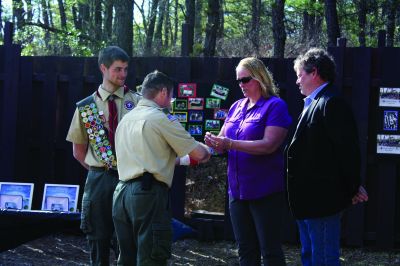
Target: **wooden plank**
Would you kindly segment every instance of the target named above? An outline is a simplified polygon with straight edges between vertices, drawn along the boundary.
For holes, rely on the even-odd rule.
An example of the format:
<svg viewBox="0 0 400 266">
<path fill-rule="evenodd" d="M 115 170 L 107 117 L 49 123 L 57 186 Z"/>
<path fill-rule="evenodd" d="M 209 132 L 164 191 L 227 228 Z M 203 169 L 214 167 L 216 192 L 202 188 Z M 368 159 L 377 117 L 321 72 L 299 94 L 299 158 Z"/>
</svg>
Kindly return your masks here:
<svg viewBox="0 0 400 266">
<path fill-rule="evenodd" d="M 365 184 L 367 172 L 368 136 L 369 122 L 369 104 L 371 81 L 370 77 L 372 56 L 370 48 L 355 48 L 351 50 L 352 52 L 352 56 L 346 56 L 345 58 L 343 70 L 348 73 L 352 73 L 353 80 L 358 80 L 353 85 L 351 89 L 350 102 L 355 119 L 357 124 L 361 157 L 361 176 L 362 184 Z M 364 226 L 364 204 L 358 204 L 348 210 L 347 215 L 346 244 L 353 246 L 363 246 Z M 349 64 L 355 67 L 352 69 L 346 69 Z M 346 63 L 353 60 L 352 64 Z M 364 67 L 357 67 L 361 65 Z"/>
<path fill-rule="evenodd" d="M 3 164 L 2 175 L 3 180 L 11 181 L 15 179 L 15 169 L 16 143 L 18 104 L 18 97 L 19 71 L 21 47 L 17 45 L 6 45 L 4 55 L 4 67 L 5 78 L 6 77 L 3 83 L 1 111 L 1 127 L 2 131 L 0 137 L 0 146 L 3 152 L 0 153 L 0 159 Z"/>
<path fill-rule="evenodd" d="M 395 225 L 395 217 L 396 187 L 396 179 L 397 171 L 395 162 L 385 161 L 379 162 L 379 174 L 377 178 L 379 179 L 378 192 L 378 206 L 376 236 L 376 243 L 377 247 L 385 249 L 394 247 Z"/>
</svg>

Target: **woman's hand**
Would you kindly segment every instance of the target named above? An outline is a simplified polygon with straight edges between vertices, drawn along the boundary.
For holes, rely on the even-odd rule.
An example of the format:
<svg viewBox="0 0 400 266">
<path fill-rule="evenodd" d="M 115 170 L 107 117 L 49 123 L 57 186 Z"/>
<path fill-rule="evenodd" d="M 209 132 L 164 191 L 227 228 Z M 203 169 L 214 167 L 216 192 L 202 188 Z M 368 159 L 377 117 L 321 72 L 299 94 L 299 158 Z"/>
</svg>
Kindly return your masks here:
<svg viewBox="0 0 400 266">
<path fill-rule="evenodd" d="M 206 145 L 214 149 L 215 152 L 219 153 L 223 153 L 229 146 L 229 144 L 231 140 L 228 138 L 220 136 L 216 136 L 210 133 L 211 132 L 206 132 L 204 140 Z"/>
</svg>

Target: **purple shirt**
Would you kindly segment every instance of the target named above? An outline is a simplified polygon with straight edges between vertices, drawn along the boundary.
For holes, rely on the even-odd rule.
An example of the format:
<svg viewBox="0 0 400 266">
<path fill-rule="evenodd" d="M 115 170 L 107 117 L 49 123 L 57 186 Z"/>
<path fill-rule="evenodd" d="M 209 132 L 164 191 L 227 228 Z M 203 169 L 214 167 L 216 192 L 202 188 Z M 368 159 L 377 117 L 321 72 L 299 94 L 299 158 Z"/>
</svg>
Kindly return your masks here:
<svg viewBox="0 0 400 266">
<path fill-rule="evenodd" d="M 284 161 L 282 148 L 281 147 L 273 153 L 265 155 L 252 155 L 245 152 L 234 150 L 230 150 L 228 154 L 228 173 L 229 193 L 233 198 L 242 199 L 257 199 L 275 192 L 279 192 L 284 190 Z M 253 107 L 247 110 L 249 100 L 245 98 L 237 101 L 232 105 L 230 109 L 224 125 L 225 129 L 225 136 L 235 140 L 258 140 L 263 138 L 266 126 L 276 126 L 285 128 L 289 127 L 292 121 L 288 113 L 288 108 L 284 101 L 277 97 L 273 96 L 268 99 L 261 97 Z"/>
</svg>

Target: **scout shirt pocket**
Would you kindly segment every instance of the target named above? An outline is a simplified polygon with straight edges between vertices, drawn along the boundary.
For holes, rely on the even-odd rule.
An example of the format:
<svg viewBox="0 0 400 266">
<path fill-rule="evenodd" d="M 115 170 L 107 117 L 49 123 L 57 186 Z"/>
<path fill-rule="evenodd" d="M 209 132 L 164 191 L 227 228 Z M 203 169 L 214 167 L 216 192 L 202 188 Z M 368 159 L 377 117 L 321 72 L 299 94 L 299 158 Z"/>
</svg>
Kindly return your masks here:
<svg viewBox="0 0 400 266">
<path fill-rule="evenodd" d="M 171 256 L 172 236 L 172 232 L 171 225 L 154 223 L 152 226 L 153 236 L 153 243 L 152 247 L 151 256 L 153 259 L 160 260 L 165 260 L 170 258 Z"/>
</svg>

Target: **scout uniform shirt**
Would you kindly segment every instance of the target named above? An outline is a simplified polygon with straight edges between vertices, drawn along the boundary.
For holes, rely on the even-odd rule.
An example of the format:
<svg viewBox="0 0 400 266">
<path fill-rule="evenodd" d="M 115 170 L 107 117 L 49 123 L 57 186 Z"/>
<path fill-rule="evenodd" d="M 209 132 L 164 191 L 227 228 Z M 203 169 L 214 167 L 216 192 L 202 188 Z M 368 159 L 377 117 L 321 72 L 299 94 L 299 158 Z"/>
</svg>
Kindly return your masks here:
<svg viewBox="0 0 400 266">
<path fill-rule="evenodd" d="M 85 159 L 85 163 L 90 166 L 97 167 L 104 167 L 104 165 L 99 159 L 93 150 L 93 149 L 89 143 L 89 137 L 87 131 L 82 122 L 78 108 L 76 108 L 69 130 L 66 140 L 76 144 L 89 144 Z M 131 111 L 137 104 L 141 98 L 140 94 L 130 91 L 124 93 L 124 87 L 120 87 L 119 89 L 114 92 L 115 98 L 115 102 L 117 107 L 118 113 L 118 121 L 120 121 L 124 115 Z M 109 115 L 108 104 L 108 97 L 112 94 L 107 91 L 103 89 L 101 84 L 98 89 L 98 95 L 96 90 L 93 94 L 95 103 L 99 112 L 102 111 L 105 119 L 104 125 L 109 131 L 109 123 L 108 119 Z"/>
<path fill-rule="evenodd" d="M 150 172 L 157 180 L 165 183 L 171 188 L 175 165 L 175 160 L 177 156 L 181 157 L 189 153 L 199 144 L 182 126 L 175 117 L 164 113 L 162 109 L 153 101 L 143 98 L 138 104 L 136 108 L 122 119 L 118 126 L 116 133 L 115 141 L 119 179 L 125 181 L 141 176 L 145 172 Z"/>
</svg>

